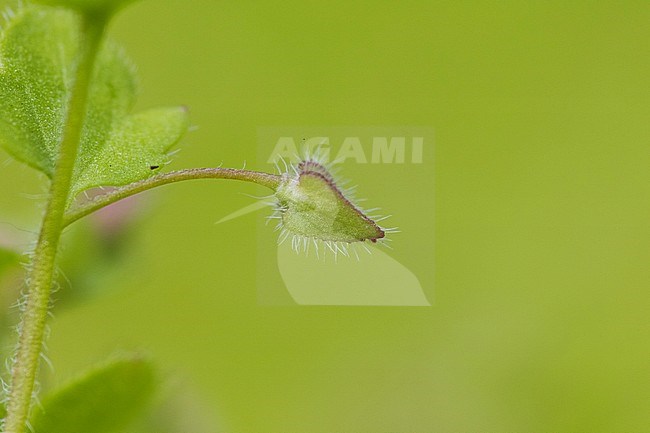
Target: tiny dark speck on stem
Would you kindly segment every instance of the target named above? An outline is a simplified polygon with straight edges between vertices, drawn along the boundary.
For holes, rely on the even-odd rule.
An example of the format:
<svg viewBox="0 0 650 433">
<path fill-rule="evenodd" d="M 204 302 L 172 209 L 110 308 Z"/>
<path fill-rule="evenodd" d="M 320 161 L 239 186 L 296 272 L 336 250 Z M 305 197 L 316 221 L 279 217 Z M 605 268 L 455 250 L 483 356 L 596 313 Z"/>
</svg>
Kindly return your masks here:
<svg viewBox="0 0 650 433">
<path fill-rule="evenodd" d="M 160 167 L 159 165 L 151 165 L 150 168 L 152 170 L 154 170 Z"/>
</svg>

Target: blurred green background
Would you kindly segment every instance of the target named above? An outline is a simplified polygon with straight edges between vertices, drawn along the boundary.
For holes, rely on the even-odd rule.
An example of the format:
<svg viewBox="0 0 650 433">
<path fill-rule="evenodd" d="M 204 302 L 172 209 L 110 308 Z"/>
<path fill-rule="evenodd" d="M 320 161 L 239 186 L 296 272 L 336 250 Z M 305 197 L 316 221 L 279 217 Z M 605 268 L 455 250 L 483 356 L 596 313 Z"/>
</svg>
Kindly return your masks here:
<svg viewBox="0 0 650 433">
<path fill-rule="evenodd" d="M 277 307 L 258 305 L 256 264 L 258 212 L 219 226 L 214 221 L 252 202 L 242 193 L 260 194 L 253 186 L 222 182 L 186 182 L 147 194 L 119 260 L 101 266 L 73 261 L 63 268 L 67 274 L 83 273 L 74 266 L 93 269 L 89 284 L 105 293 L 77 305 L 55 309 L 48 346 L 55 374 L 46 369 L 45 384 L 58 382 L 119 350 L 143 350 L 158 360 L 164 374 L 189 388 L 195 432 L 645 432 L 650 424 L 650 221 L 650 6 L 649 2 L 388 1 L 248 2 L 145 0 L 121 12 L 110 31 L 137 64 L 142 84 L 139 108 L 169 104 L 188 104 L 197 130 L 187 136 L 172 168 L 217 165 L 260 168 L 256 128 L 269 125 L 421 125 L 436 129 L 435 160 L 428 164 L 430 183 L 410 184 L 408 170 L 386 167 L 383 175 L 345 172 L 373 204 L 388 209 L 405 232 L 395 236 L 393 255 L 417 274 L 433 307 Z M 0 241 L 28 248 L 36 230 L 45 183 L 32 171 L 0 154 Z"/>
</svg>

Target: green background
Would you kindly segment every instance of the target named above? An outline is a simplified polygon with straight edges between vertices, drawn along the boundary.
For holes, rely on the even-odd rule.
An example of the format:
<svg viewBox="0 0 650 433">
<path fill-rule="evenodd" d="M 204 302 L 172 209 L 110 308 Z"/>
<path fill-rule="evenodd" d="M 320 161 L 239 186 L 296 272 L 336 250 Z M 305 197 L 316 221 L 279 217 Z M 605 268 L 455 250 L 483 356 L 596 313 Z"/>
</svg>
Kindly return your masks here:
<svg viewBox="0 0 650 433">
<path fill-rule="evenodd" d="M 46 372 L 45 385 L 57 383 L 118 350 L 143 350 L 158 360 L 172 391 L 180 387 L 187 393 L 194 432 L 643 432 L 650 423 L 650 294 L 650 44 L 650 4 L 646 1 L 460 2 L 388 1 L 246 2 L 148 0 L 131 6 L 120 14 L 110 31 L 137 64 L 142 83 L 140 108 L 168 104 L 188 104 L 196 130 L 188 135 L 172 167 L 256 165 L 258 127 L 270 125 L 376 126 L 417 125 L 435 128 L 435 157 L 417 169 L 429 169 L 429 182 L 411 183 L 407 169 L 386 166 L 380 175 L 365 168 L 347 174 L 375 204 L 388 209 L 405 232 L 395 236 L 393 255 L 419 276 L 432 308 L 263 306 L 257 303 L 258 278 L 253 257 L 260 253 L 257 238 L 258 212 L 219 226 L 214 221 L 252 202 L 243 193 L 260 194 L 259 189 L 234 183 L 192 182 L 149 193 L 120 261 L 95 266 L 73 261 L 63 270 L 72 275 L 92 268 L 91 283 L 106 289 L 102 296 L 55 310 L 48 353 L 56 373 Z M 10 162 L 3 152 L 0 165 L 0 239 L 27 248 L 36 230 L 45 183 L 32 170 Z"/>
</svg>

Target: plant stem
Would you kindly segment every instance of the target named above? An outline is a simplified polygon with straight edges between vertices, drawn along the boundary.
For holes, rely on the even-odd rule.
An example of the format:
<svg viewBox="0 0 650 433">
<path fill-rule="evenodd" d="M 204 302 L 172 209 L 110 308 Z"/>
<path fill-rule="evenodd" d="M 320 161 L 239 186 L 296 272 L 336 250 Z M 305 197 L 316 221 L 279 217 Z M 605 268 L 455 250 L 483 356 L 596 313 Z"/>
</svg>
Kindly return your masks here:
<svg viewBox="0 0 650 433">
<path fill-rule="evenodd" d="M 276 189 L 281 179 L 279 175 L 247 170 L 227 168 L 195 168 L 171 172 L 158 175 L 112 190 L 74 208 L 65 214 L 63 222 L 63 228 L 79 219 L 104 207 L 122 199 L 159 186 L 187 180 L 206 179 L 233 179 L 255 183 L 272 189 Z"/>
<path fill-rule="evenodd" d="M 33 253 L 31 266 L 28 278 L 26 300 L 20 323 L 18 345 L 11 372 L 11 384 L 3 432 L 8 433 L 23 433 L 28 419 L 43 342 L 44 331 L 53 280 L 54 263 L 63 226 L 63 219 L 86 111 L 89 87 L 95 61 L 107 19 L 101 15 L 84 15 L 82 19 L 82 29 L 79 61 L 76 72 L 76 77 L 72 91 L 55 170 L 50 187 L 49 200 L 47 204 L 37 244 Z"/>
</svg>

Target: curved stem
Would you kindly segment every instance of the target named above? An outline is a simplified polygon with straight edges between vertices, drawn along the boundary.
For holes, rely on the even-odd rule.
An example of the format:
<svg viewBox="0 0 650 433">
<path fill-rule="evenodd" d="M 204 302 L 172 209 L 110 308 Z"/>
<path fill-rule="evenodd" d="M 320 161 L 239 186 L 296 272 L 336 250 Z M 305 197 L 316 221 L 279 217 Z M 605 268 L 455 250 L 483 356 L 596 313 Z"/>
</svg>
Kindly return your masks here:
<svg viewBox="0 0 650 433">
<path fill-rule="evenodd" d="M 176 171 L 157 175 L 113 190 L 97 197 L 70 210 L 64 215 L 63 228 L 85 216 L 122 199 L 159 186 L 187 180 L 206 179 L 233 179 L 255 183 L 275 190 L 282 178 L 278 175 L 254 171 L 228 168 L 197 168 Z"/>
<path fill-rule="evenodd" d="M 80 54 L 75 81 L 72 92 L 55 170 L 50 188 L 49 200 L 45 212 L 37 244 L 33 253 L 28 282 L 26 301 L 21 319 L 18 346 L 11 372 L 11 383 L 3 432 L 8 433 L 24 433 L 29 413 L 38 369 L 53 278 L 54 262 L 63 226 L 63 218 L 86 111 L 89 84 L 91 79 L 97 51 L 101 42 L 106 20 L 103 16 L 83 16 L 82 21 L 82 28 Z"/>
</svg>

